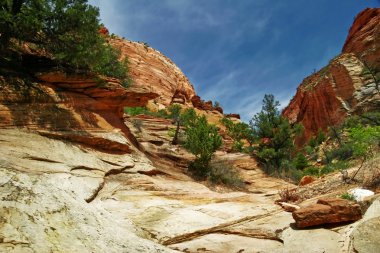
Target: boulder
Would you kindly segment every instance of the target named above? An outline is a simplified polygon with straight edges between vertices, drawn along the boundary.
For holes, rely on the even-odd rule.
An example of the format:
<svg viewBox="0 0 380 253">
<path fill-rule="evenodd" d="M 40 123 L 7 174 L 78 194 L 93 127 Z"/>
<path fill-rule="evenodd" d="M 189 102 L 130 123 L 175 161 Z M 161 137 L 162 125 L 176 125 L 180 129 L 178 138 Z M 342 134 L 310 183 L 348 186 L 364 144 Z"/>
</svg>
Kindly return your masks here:
<svg viewBox="0 0 380 253">
<path fill-rule="evenodd" d="M 319 225 L 325 224 L 338 223 L 350 221 L 355 221 L 361 219 L 362 216 L 360 206 L 354 202 L 343 199 L 333 198 L 328 199 L 319 199 L 316 204 L 301 208 L 293 212 L 293 217 L 296 222 L 296 227 L 301 228 Z"/>
<path fill-rule="evenodd" d="M 352 194 L 356 201 L 363 201 L 368 197 L 370 197 L 374 195 L 374 192 L 366 189 L 358 188 L 357 188 L 350 190 L 349 193 Z"/>
<path fill-rule="evenodd" d="M 369 220 L 358 225 L 352 235 L 351 235 L 353 243 L 354 252 L 363 253 L 370 253 L 379 252 L 380 248 L 380 217 L 376 217 Z"/>
<path fill-rule="evenodd" d="M 302 178 L 300 181 L 299 185 L 302 186 L 307 185 L 315 181 L 315 178 L 311 176 L 307 175 L 303 177 Z"/>
</svg>

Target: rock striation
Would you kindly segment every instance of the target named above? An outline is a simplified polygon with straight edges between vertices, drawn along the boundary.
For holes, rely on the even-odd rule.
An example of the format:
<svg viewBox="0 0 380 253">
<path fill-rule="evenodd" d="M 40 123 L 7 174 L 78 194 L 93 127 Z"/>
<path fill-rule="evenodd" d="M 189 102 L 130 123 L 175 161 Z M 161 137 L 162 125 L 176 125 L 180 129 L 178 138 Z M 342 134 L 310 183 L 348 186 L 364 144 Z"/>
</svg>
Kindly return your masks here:
<svg viewBox="0 0 380 253">
<path fill-rule="evenodd" d="M 128 59 L 130 76 L 132 80 L 132 87 L 137 87 L 144 88 L 152 92 L 158 93 L 160 95 L 154 100 L 154 104 L 159 110 L 170 105 L 172 101 L 179 97 L 184 100 L 180 103 L 191 105 L 191 98 L 196 95 L 193 86 L 188 79 L 178 67 L 168 58 L 145 43 L 134 42 L 121 39 L 116 37 L 112 38 L 110 36 L 109 41 L 112 45 L 120 50 L 123 58 L 127 57 Z"/>
<path fill-rule="evenodd" d="M 380 80 L 379 76 L 380 70 L 379 60 L 380 56 L 380 8 L 369 8 L 361 12 L 356 18 L 347 38 L 341 54 L 331 60 L 327 66 L 303 80 L 289 105 L 284 109 L 283 114 L 293 123 L 298 122 L 304 125 L 304 136 L 297 141 L 301 144 L 304 143 L 320 129 L 326 131 L 328 126 L 335 125 L 341 123 L 347 115 L 380 109 Z"/>
</svg>

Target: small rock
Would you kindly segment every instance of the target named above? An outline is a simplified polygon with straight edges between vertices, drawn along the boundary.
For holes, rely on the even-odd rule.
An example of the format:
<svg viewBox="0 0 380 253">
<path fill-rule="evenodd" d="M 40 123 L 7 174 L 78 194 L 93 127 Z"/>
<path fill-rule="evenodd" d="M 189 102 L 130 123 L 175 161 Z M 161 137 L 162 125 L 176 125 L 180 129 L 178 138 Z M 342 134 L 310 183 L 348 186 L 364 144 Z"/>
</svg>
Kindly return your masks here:
<svg viewBox="0 0 380 253">
<path fill-rule="evenodd" d="M 300 209 L 300 207 L 296 205 L 284 202 L 279 202 L 279 204 L 285 211 L 289 212 L 293 212 L 299 209 Z"/>
<path fill-rule="evenodd" d="M 360 188 L 357 188 L 350 190 L 349 193 L 352 194 L 356 201 L 362 201 L 367 197 L 373 196 L 374 194 L 374 192 L 372 191 Z"/>
<path fill-rule="evenodd" d="M 300 181 L 299 185 L 302 186 L 309 184 L 315 181 L 315 178 L 311 176 L 307 175 L 303 177 L 302 178 Z"/>
</svg>

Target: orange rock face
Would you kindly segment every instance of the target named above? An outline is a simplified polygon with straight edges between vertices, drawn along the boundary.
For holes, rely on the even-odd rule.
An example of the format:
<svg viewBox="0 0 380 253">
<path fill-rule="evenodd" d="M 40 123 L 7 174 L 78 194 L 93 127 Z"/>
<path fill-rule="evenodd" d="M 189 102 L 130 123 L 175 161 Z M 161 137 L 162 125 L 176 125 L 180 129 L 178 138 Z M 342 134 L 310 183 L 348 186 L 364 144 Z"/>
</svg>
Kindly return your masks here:
<svg viewBox="0 0 380 253">
<path fill-rule="evenodd" d="M 378 90 L 378 85 L 373 75 L 365 71 L 367 67 L 373 68 L 376 73 L 380 56 L 379 52 L 380 48 L 380 9 L 366 9 L 358 15 L 350 31 L 343 49 L 343 53 L 334 59 L 325 67 L 319 71 L 304 79 L 290 103 L 283 111 L 283 115 L 289 119 L 292 123 L 302 123 L 304 127 L 304 135 L 298 139 L 298 144 L 303 144 L 306 142 L 321 129 L 326 131 L 329 126 L 340 124 L 348 114 L 353 114 L 371 110 L 376 110 L 380 109 L 380 96 Z"/>
<path fill-rule="evenodd" d="M 119 80 L 110 78 L 96 81 L 96 77 L 76 75 L 68 75 L 62 72 L 45 72 L 35 74 L 29 78 L 0 76 L 0 128 L 8 128 L 19 127 L 31 129 L 53 138 L 63 139 L 83 145 L 93 147 L 104 152 L 119 153 L 126 153 L 130 151 L 130 144 L 107 138 L 118 128 L 127 136 L 131 133 L 125 125 L 123 119 L 123 106 L 144 106 L 148 100 L 156 98 L 157 94 L 142 89 L 132 88 L 126 89 L 121 86 Z M 30 82 L 31 77 L 34 81 Z"/>
<path fill-rule="evenodd" d="M 121 50 L 122 58 L 128 57 L 130 77 L 132 78 L 132 87 L 136 87 L 143 88 L 149 91 L 159 94 L 159 96 L 154 101 L 158 108 L 166 107 L 171 104 L 172 101 L 180 98 L 182 102 L 181 103 L 191 106 L 191 102 L 190 100 L 195 94 L 194 88 L 188 79 L 178 67 L 168 58 L 156 50 L 145 44 L 115 38 L 111 38 L 109 41 L 113 46 Z"/>
<path fill-rule="evenodd" d="M 379 58 L 380 54 L 380 35 L 380 8 L 368 8 L 358 14 L 350 30 L 342 51 L 345 53 L 354 53 L 374 67 L 379 68 L 380 66 Z"/>
<path fill-rule="evenodd" d="M 320 199 L 316 204 L 301 208 L 293 212 L 293 218 L 295 219 L 297 228 L 301 228 L 325 224 L 337 223 L 350 221 L 354 221 L 358 220 L 362 217 L 361 212 L 360 205 L 350 201 L 342 199 Z"/>
</svg>

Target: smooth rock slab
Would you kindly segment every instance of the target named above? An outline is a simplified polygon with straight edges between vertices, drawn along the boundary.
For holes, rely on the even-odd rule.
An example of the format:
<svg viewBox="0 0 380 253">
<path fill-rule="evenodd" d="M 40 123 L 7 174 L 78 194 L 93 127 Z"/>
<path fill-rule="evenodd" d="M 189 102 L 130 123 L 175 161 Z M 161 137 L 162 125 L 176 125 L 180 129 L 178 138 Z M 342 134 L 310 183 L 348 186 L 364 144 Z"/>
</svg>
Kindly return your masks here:
<svg viewBox="0 0 380 253">
<path fill-rule="evenodd" d="M 339 234 L 335 232 L 325 229 L 298 230 L 295 230 L 291 228 L 287 228 L 282 234 L 282 238 L 284 242 L 284 246 L 283 253 L 323 253 L 321 252 L 330 253 L 337 253 L 341 251 L 338 244 Z"/>
<path fill-rule="evenodd" d="M 364 222 L 359 225 L 355 230 L 351 236 L 352 237 L 354 252 L 361 253 L 376 253 L 380 252 L 380 217 L 377 217 Z"/>
<path fill-rule="evenodd" d="M 259 239 L 241 236 L 237 235 L 221 234 L 209 234 L 204 236 L 197 238 L 191 241 L 171 245 L 170 248 L 183 252 L 192 253 L 204 252 L 211 253 L 234 253 L 238 252 L 261 253 L 283 253 L 282 247 L 284 246 L 280 242 L 273 240 Z"/>
</svg>

